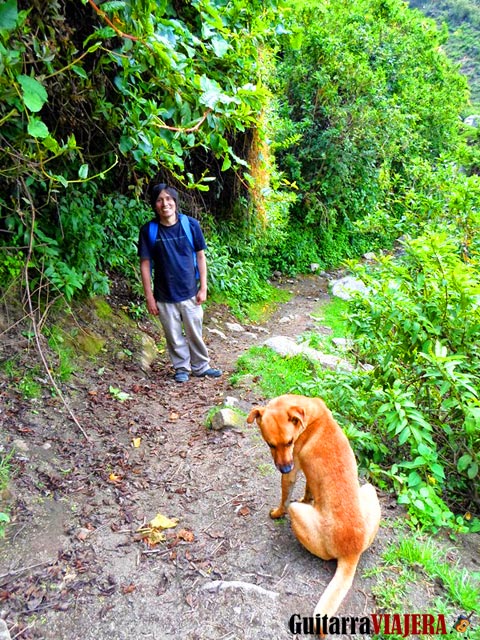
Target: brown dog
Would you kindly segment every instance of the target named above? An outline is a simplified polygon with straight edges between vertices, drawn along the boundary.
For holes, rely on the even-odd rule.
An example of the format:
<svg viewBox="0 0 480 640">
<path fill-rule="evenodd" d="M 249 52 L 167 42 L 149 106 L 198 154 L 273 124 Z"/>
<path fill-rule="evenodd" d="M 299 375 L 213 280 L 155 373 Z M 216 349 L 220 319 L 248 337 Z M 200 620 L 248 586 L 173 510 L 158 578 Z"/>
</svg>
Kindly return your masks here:
<svg viewBox="0 0 480 640">
<path fill-rule="evenodd" d="M 282 517 L 288 511 L 294 533 L 299 541 L 312 553 L 325 560 L 337 559 L 337 568 L 334 576 L 316 606 L 314 614 L 333 616 L 351 587 L 360 555 L 372 544 L 378 529 L 380 518 L 380 507 L 375 488 L 371 484 L 359 485 L 356 461 L 347 438 L 322 400 L 296 395 L 283 395 L 271 400 L 266 406 L 253 408 L 247 419 L 248 424 L 257 421 L 264 439 L 270 448 L 276 466 L 282 474 L 282 495 L 279 507 L 271 510 L 270 515 L 273 519 Z M 306 479 L 305 495 L 302 501 L 288 504 L 299 468 L 303 471 Z"/>
</svg>

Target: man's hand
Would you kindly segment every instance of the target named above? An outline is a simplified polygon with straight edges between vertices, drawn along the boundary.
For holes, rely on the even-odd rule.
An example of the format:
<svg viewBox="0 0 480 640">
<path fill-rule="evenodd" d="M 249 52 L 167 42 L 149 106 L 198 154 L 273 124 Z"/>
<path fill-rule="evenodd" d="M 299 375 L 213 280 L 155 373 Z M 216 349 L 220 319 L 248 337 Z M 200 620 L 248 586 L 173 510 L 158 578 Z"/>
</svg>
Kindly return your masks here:
<svg viewBox="0 0 480 640">
<path fill-rule="evenodd" d="M 197 292 L 196 299 L 197 305 L 201 305 L 202 304 L 206 301 L 207 297 L 207 291 L 206 287 L 200 287 L 198 291 Z"/>
<path fill-rule="evenodd" d="M 149 313 L 155 316 L 159 314 L 159 312 L 157 304 L 154 298 L 150 298 L 150 296 L 147 300 L 147 308 Z"/>
</svg>

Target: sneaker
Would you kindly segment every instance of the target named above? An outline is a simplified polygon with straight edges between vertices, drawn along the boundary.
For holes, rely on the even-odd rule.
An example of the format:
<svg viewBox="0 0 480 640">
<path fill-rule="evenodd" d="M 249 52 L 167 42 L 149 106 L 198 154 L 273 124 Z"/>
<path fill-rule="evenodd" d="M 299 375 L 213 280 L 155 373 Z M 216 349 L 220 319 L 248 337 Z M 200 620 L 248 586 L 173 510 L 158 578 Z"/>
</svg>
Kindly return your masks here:
<svg viewBox="0 0 480 640">
<path fill-rule="evenodd" d="M 189 379 L 189 374 L 185 371 L 181 371 L 181 370 L 176 372 L 174 376 L 174 380 L 179 383 L 183 383 L 188 381 Z"/>
<path fill-rule="evenodd" d="M 217 378 L 221 376 L 223 372 L 218 369 L 210 368 L 202 372 L 194 374 L 195 377 L 206 377 Z"/>
</svg>

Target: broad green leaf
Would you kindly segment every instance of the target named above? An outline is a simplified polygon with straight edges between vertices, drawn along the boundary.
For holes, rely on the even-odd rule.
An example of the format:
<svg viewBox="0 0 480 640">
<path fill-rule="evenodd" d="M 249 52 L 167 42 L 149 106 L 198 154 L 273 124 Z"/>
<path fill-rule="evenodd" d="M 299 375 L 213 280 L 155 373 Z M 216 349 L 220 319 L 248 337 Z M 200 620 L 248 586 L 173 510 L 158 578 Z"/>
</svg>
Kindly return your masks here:
<svg viewBox="0 0 480 640">
<path fill-rule="evenodd" d="M 478 475 L 479 468 L 478 464 L 474 461 L 470 466 L 467 472 L 467 476 L 472 480 Z"/>
<path fill-rule="evenodd" d="M 49 132 L 48 128 L 43 121 L 37 118 L 31 118 L 28 124 L 28 128 L 27 129 L 29 134 L 36 138 L 46 138 L 49 136 Z"/>
<path fill-rule="evenodd" d="M 18 15 L 18 9 L 16 0 L 7 0 L 7 2 L 2 3 L 0 6 L 0 30 L 8 31 L 13 30 L 16 26 Z"/>
<path fill-rule="evenodd" d="M 44 148 L 50 151 L 55 154 L 59 154 L 62 150 L 62 148 L 54 137 L 50 135 L 49 135 L 41 141 Z"/>
<path fill-rule="evenodd" d="M 468 454 L 464 454 L 458 461 L 457 464 L 457 468 L 459 472 L 463 471 L 469 466 L 472 461 L 472 457 Z"/>
<path fill-rule="evenodd" d="M 88 79 L 88 75 L 84 68 L 77 65 L 72 65 L 72 72 L 73 70 L 77 75 L 83 79 Z"/>
<path fill-rule="evenodd" d="M 79 167 L 78 175 L 80 179 L 85 179 L 88 177 L 89 169 L 89 165 L 87 164 L 82 164 L 80 168 Z"/>
<path fill-rule="evenodd" d="M 204 75 L 200 79 L 200 88 L 202 89 L 203 93 L 200 99 L 201 104 L 213 109 L 217 104 L 239 103 L 239 100 L 222 92 L 222 88 L 217 83 Z"/>
<path fill-rule="evenodd" d="M 21 86 L 23 91 L 23 99 L 26 106 L 31 112 L 39 112 L 48 99 L 48 95 L 44 87 L 39 81 L 32 77 L 23 74 L 16 77 Z"/>
<path fill-rule="evenodd" d="M 214 52 L 217 57 L 222 58 L 231 46 L 229 43 L 219 36 L 214 36 L 210 41 Z"/>
<path fill-rule="evenodd" d="M 54 175 L 53 178 L 59 182 L 65 187 L 68 187 L 68 180 L 62 175 Z"/>
</svg>

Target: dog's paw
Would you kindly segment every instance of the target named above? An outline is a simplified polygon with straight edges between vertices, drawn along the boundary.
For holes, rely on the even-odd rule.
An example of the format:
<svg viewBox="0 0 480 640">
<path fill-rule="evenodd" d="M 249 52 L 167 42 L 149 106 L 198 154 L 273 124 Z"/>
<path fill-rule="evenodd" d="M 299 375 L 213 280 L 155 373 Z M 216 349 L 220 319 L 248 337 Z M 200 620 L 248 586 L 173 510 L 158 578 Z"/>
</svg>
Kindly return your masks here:
<svg viewBox="0 0 480 640">
<path fill-rule="evenodd" d="M 272 519 L 277 519 L 282 517 L 286 514 L 286 510 L 282 507 L 278 507 L 278 508 L 271 509 L 269 514 Z"/>
</svg>

